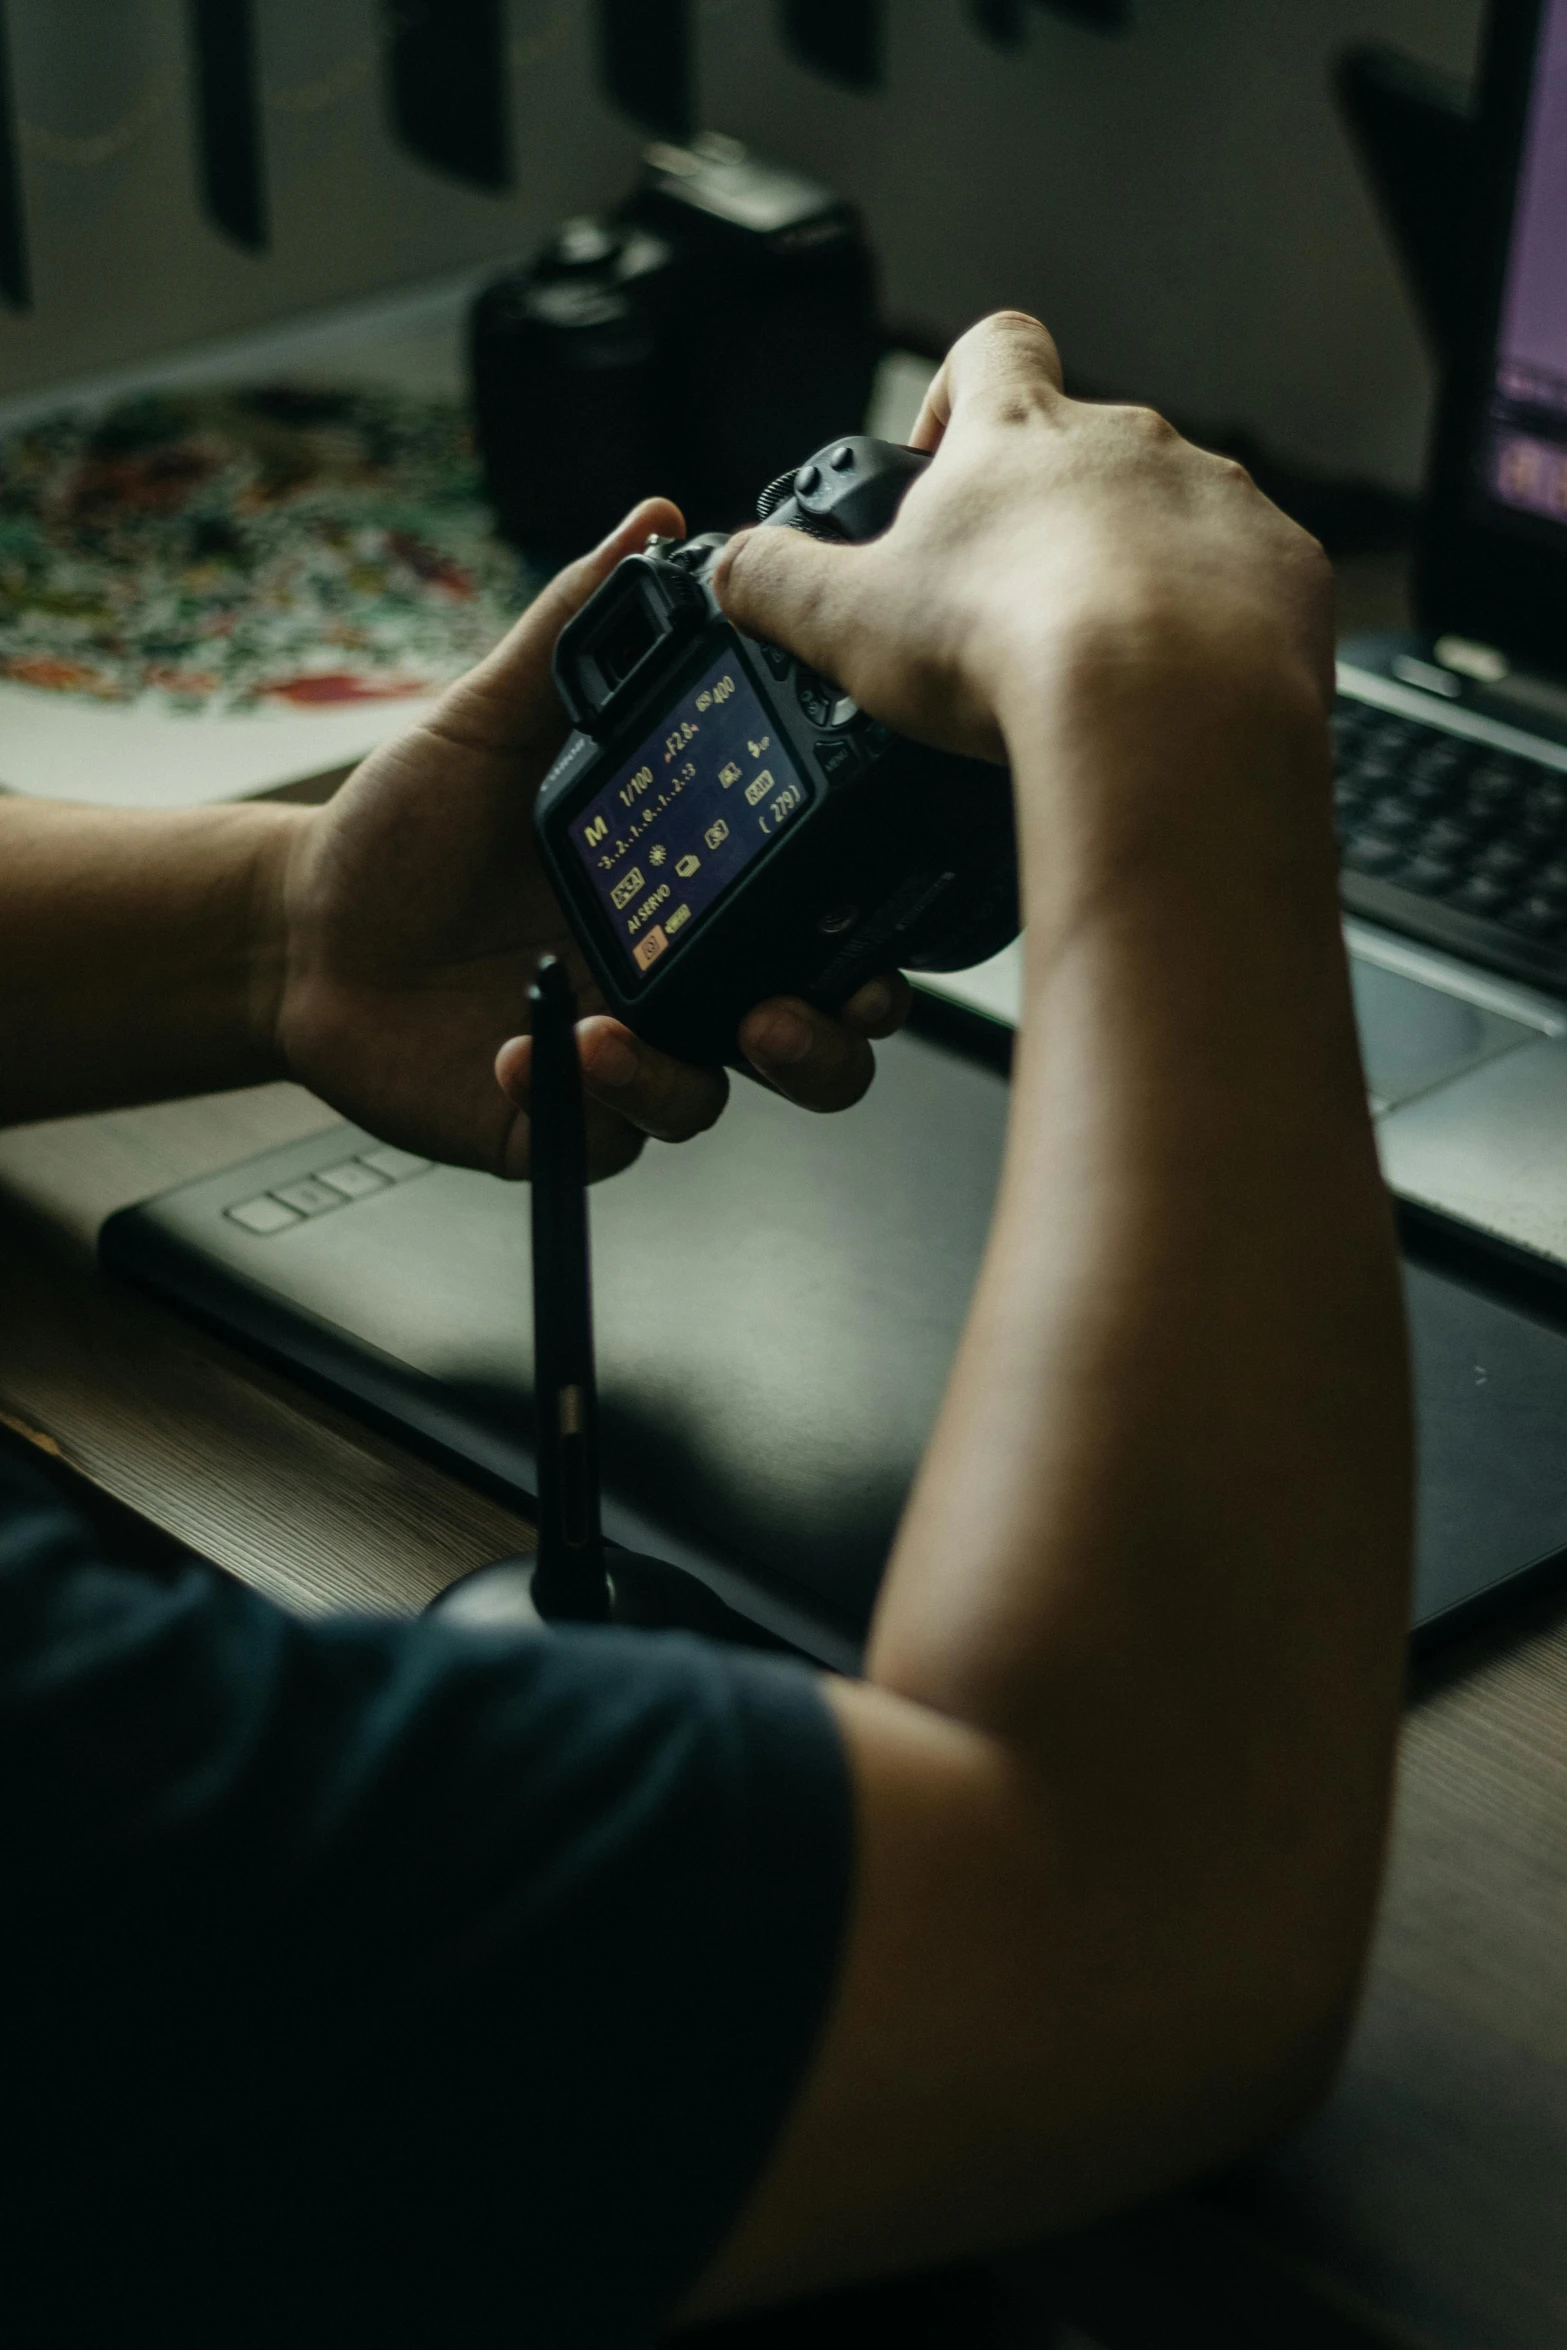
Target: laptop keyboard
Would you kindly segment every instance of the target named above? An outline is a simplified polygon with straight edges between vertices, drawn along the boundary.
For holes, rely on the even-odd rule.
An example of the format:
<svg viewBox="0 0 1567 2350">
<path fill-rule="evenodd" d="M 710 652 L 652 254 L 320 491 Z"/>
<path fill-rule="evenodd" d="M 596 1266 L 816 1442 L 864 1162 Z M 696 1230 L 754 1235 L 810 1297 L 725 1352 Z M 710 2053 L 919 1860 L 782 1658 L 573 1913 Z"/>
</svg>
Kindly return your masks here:
<svg viewBox="0 0 1567 2350">
<path fill-rule="evenodd" d="M 1335 795 L 1345 902 L 1349 907 L 1509 972 L 1560 986 L 1567 984 L 1567 775 L 1529 758 L 1456 736 L 1415 719 L 1342 697 L 1335 710 L 1336 770 Z"/>
</svg>

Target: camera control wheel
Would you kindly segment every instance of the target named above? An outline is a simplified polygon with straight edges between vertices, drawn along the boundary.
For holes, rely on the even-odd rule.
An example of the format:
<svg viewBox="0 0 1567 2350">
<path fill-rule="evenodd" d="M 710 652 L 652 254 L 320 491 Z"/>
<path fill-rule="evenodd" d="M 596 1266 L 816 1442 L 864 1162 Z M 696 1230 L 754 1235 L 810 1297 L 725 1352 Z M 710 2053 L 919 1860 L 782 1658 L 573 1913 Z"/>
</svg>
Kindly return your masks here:
<svg viewBox="0 0 1567 2350">
<path fill-rule="evenodd" d="M 834 684 L 813 670 L 803 667 L 799 671 L 796 690 L 801 709 L 814 726 L 824 731 L 836 731 L 854 724 L 861 716 L 859 704 Z"/>
</svg>

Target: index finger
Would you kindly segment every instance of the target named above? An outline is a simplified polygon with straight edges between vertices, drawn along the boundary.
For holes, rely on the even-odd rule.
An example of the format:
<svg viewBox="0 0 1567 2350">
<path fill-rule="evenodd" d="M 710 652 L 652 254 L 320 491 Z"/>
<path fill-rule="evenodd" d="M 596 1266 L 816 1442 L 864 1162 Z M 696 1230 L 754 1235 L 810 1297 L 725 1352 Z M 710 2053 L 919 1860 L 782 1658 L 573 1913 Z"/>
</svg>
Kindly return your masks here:
<svg viewBox="0 0 1567 2350">
<path fill-rule="evenodd" d="M 969 402 L 1051 404 L 1062 395 L 1063 377 L 1058 350 L 1046 327 L 1030 314 L 1008 309 L 988 316 L 966 331 L 952 346 L 926 393 L 909 445 L 931 453 L 938 447 L 958 409 Z"/>
<path fill-rule="evenodd" d="M 724 1108 L 728 1094 L 728 1077 L 722 1069 L 693 1066 L 664 1053 L 608 1015 L 590 1015 L 576 1025 L 584 1086 L 589 1097 L 615 1112 L 632 1127 L 656 1140 L 673 1143 L 690 1140 L 714 1124 Z M 513 1090 L 522 1077 L 520 1053 L 501 1080 Z"/>
</svg>

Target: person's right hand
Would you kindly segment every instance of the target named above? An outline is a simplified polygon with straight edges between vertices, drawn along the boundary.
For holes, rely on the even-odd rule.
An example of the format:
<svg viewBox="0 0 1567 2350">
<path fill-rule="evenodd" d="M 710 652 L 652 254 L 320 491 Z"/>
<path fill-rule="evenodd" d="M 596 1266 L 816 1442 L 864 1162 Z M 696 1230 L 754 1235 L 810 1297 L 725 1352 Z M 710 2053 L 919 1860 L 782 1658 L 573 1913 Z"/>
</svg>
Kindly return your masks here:
<svg viewBox="0 0 1567 2350">
<path fill-rule="evenodd" d="M 900 731 L 1011 764 L 1028 935 L 999 1200 L 967 1327 L 881 1589 L 861 1680 L 830 1684 L 855 1783 L 856 1884 L 837 1996 L 800 2096 L 749 2204 L 686 2310 L 688 2317 L 1044 2235 L 1213 2168 L 1299 2114 L 1329 2083 L 1365 1962 L 1386 1829 L 1408 1613 L 1412 1472 L 1396 1246 L 1361 1080 L 1337 897 L 1326 705 L 1331 683 L 1328 575 L 1321 553 L 1231 466 L 1142 412 L 1069 402 L 1043 328 L 1008 314 L 963 338 L 936 383 L 916 436 L 935 453 L 881 539 L 851 548 L 764 526 L 732 544 L 718 592 L 742 629 L 786 644 Z"/>
<path fill-rule="evenodd" d="M 1103 674 L 1122 702 L 1143 676 L 1183 672 L 1207 684 L 1263 669 L 1325 703 L 1332 689 L 1331 587 L 1321 549 L 1265 499 L 1238 465 L 1194 448 L 1150 410 L 1075 402 L 1064 395 L 1055 344 L 1038 320 L 1006 311 L 977 324 L 955 345 L 930 389 L 913 440 L 936 459 L 910 489 L 889 532 L 863 547 L 832 546 L 780 527 L 738 533 L 720 559 L 715 580 L 724 609 L 745 632 L 784 643 L 900 732 L 952 749 L 1000 757 L 1019 695 L 1066 668 Z"/>
</svg>

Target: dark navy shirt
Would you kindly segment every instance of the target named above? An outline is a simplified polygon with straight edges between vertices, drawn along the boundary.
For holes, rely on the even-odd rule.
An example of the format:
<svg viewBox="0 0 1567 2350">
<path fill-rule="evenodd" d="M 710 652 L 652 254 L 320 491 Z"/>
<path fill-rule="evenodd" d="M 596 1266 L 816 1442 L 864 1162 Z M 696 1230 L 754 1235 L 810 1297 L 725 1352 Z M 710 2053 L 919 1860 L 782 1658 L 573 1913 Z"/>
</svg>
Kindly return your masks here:
<svg viewBox="0 0 1567 2350">
<path fill-rule="evenodd" d="M 0 2307 L 10 2343 L 263 2345 L 617 2346 L 648 2342 L 721 2240 L 767 2157 L 819 2031 L 840 1948 L 852 1855 L 846 1765 L 827 1707 L 808 1673 L 673 1636 L 605 1632 L 488 1636 L 427 1623 L 302 1622 L 195 1563 L 165 1582 L 95 1561 L 91 1539 L 49 1492 L 0 1458 Z"/>
</svg>

